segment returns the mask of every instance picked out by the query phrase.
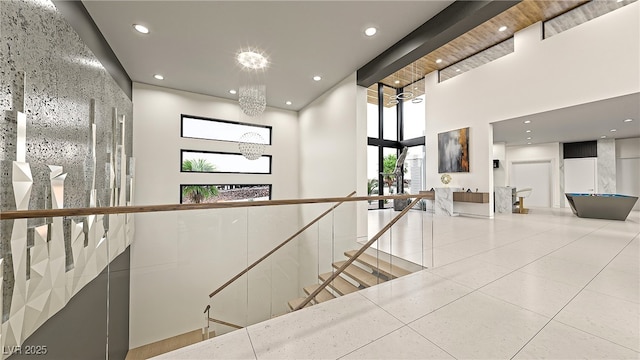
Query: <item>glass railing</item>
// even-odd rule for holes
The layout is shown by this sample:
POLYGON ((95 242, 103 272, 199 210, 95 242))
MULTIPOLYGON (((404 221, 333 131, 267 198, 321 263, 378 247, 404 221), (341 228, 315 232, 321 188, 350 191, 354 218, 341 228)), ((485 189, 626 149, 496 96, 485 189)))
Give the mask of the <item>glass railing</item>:
MULTIPOLYGON (((432 255, 431 244, 431 214, 424 209, 419 199, 413 210, 409 208, 392 226, 388 225, 401 212, 389 209, 367 211, 368 200, 362 200, 344 203, 329 212, 281 249, 239 278, 225 289, 214 292, 205 312, 206 325, 212 334, 219 335, 296 310, 304 305, 309 306, 408 274, 431 266, 432 255), (330 279, 340 267, 345 270, 334 279, 330 279), (363 253, 350 264, 346 264, 358 252, 363 253), (363 245, 372 240, 371 246, 363 250, 363 245), (314 298, 306 300, 312 293, 317 293, 314 298), (326 281, 326 288, 318 289, 326 281)), ((284 230, 286 224, 278 224, 275 218, 284 219, 278 212, 285 210, 270 208, 250 209, 247 215, 251 224, 253 218, 264 218, 266 222, 258 227, 265 229, 272 225, 284 230)), ((250 255, 246 262, 250 265, 257 255, 269 251, 268 247, 277 243, 266 242, 260 235, 252 236, 250 230, 244 250, 250 255)), ((328 209, 328 204, 305 204, 300 206, 299 212, 303 225, 328 209)))
MULTIPOLYGON (((314 304, 415 271, 432 266, 432 217, 420 201, 394 224, 381 232, 400 211, 389 209, 367 211, 367 197, 243 203, 179 205, 148 207, 69 209, 2 213, 0 222, 2 237, 1 259, 2 293, 0 297, 3 357, 25 355, 27 351, 45 353, 52 358, 72 358, 75 352, 87 355, 85 347, 91 347, 96 357, 121 353, 168 339, 185 345, 285 314, 292 310, 378 233, 380 238, 309 303, 314 304), (270 255, 213 296, 209 297, 217 289, 271 251, 270 255), (83 341, 84 336, 102 341, 83 341), (52 333, 51 328, 66 330, 52 333)), ((402 196, 386 197, 390 201, 402 196)), ((157 351, 164 347, 154 344, 157 351)))

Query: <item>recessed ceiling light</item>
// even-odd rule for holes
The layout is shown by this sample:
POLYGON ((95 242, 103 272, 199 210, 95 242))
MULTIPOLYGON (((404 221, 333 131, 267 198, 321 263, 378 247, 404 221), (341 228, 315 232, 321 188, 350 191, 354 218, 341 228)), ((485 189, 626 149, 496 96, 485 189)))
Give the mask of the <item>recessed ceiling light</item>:
POLYGON ((370 28, 365 29, 364 34, 365 32, 365 35, 370 37, 371 36, 375 35, 377 32, 377 28, 373 27, 368 27, 370 28))
POLYGON ((139 32, 143 34, 147 34, 150 32, 148 28, 142 25, 138 24, 133 24, 134 29, 139 32))
POLYGON ((530 140, 532 139, 532 137, 528 137, 525 139, 530 140))
POLYGON ((457 69, 454 71, 459 72, 461 71, 461 69, 457 69))
POLYGON ((531 130, 526 130, 526 133, 531 133, 531 130))
POLYGON ((258 52, 251 50, 245 51, 240 51, 237 56, 237 61, 243 66, 248 69, 257 70, 265 68, 268 64, 268 59, 262 54, 258 52))
POLYGON ((603 138, 603 139, 607 137, 606 135, 603 135, 599 138, 603 138))
POLYGON ((238 92, 236 90, 232 89, 228 91, 230 92, 228 93, 232 94, 236 94, 238 92))
POLYGON ((401 82, 399 80, 395 80, 394 82, 395 84, 399 84, 401 82))
POLYGON ((153 75, 154 78, 158 80, 163 80, 164 78, 164 76, 160 74, 157 74, 153 75))
POLYGON ((610 132, 615 132, 618 130, 616 129, 611 129, 610 132))
POLYGON ((624 0, 617 0, 618 3, 622 2, 624 0))
POLYGON ((507 28, 507 26, 502 26, 500 27, 499 27, 498 31, 502 32, 506 30, 507 28))
POLYGON ((624 122, 626 123, 631 122, 634 120, 632 119, 625 119, 624 122))
POLYGON ((286 101, 285 104, 288 105, 292 105, 292 102, 290 101, 286 101))
POLYGON ((315 81, 319 81, 323 78, 320 77, 322 76, 317 75, 313 76, 313 80, 315 81))
POLYGON ((524 121, 525 124, 528 124, 532 122, 529 120, 524 121))
POLYGON ((526 144, 530 145, 533 143, 529 142, 526 144))
POLYGON ((441 64, 443 60, 441 59, 437 59, 435 62, 439 64, 440 62, 441 64))

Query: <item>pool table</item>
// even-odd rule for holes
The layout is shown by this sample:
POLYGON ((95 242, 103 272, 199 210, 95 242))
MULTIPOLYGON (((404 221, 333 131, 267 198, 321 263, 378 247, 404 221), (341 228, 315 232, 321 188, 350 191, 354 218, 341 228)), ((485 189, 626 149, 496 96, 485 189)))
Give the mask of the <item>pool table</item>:
POLYGON ((600 194, 578 193, 564 193, 574 214, 579 217, 584 218, 609 219, 614 220, 620 220, 624 221, 627 217, 637 201, 638 197, 618 194, 600 194))

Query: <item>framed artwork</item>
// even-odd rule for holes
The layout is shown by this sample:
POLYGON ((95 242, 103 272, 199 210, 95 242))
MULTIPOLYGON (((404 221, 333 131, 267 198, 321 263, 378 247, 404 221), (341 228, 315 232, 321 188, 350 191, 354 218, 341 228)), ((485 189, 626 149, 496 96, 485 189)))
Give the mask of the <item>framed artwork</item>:
POLYGON ((459 172, 469 172, 469 127, 467 127, 438 134, 438 173, 459 172))

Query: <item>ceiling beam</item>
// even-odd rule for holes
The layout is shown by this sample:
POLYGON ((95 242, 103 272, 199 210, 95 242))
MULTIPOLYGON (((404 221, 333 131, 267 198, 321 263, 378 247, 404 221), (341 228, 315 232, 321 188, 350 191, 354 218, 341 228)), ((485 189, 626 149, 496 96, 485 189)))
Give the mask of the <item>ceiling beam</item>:
POLYGON ((461 35, 519 3, 522 0, 481 0, 465 1, 457 0, 449 6, 382 53, 357 71, 357 83, 362 86, 368 87, 444 45, 461 35))

